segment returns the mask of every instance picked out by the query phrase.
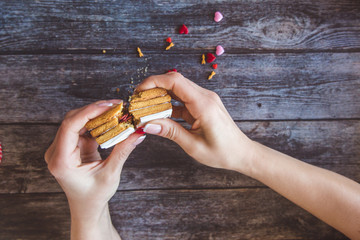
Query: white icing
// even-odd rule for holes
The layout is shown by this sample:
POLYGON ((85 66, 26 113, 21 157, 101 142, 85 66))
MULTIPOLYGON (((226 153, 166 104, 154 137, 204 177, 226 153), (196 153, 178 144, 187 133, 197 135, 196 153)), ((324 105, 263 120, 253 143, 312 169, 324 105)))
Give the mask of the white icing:
POLYGON ((100 145, 100 146, 102 149, 106 149, 111 147, 124 140, 129 137, 129 135, 135 132, 135 129, 132 127, 130 127, 128 128, 116 136, 107 141, 100 145))
POLYGON ((167 110, 153 114, 145 116, 140 118, 140 124, 139 122, 138 127, 139 125, 143 125, 143 124, 152 120, 166 118, 171 117, 172 113, 172 109, 169 109, 167 110))

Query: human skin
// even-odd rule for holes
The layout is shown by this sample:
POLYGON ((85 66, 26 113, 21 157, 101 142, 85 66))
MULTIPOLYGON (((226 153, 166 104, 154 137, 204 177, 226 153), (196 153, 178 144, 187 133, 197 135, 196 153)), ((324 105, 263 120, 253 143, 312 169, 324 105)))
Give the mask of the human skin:
MULTIPOLYGON (((258 180, 311 213, 320 219, 342 232, 352 239, 360 239, 360 185, 354 181, 333 172, 313 166, 269 148, 251 140, 238 128, 227 111, 218 95, 195 84, 178 73, 168 73, 163 75, 153 76, 146 79, 137 87, 137 91, 158 87, 166 88, 173 97, 184 104, 181 106, 173 106, 173 117, 183 119, 191 125, 191 129, 186 129, 176 122, 170 119, 154 120, 144 126, 145 133, 153 134, 173 140, 198 162, 211 167, 233 170, 258 180)), ((139 134, 134 134, 126 140, 115 147, 107 159, 102 161, 97 150, 98 146, 94 140, 83 136, 85 123, 110 108, 107 104, 116 100, 100 102, 69 112, 66 116, 52 144, 45 155, 49 169, 66 193, 69 203, 72 221, 71 226, 71 239, 116 239, 120 238, 112 224, 108 208, 108 201, 115 192, 118 186, 122 167, 126 159, 131 152, 142 140, 139 134)))
POLYGON ((117 190, 120 180, 120 176, 123 165, 127 158, 134 148, 144 140, 144 136, 140 134, 133 134, 126 140, 116 145, 108 158, 102 160, 98 150, 98 145, 94 139, 83 135, 86 131, 84 127, 87 121, 110 109, 113 104, 119 103, 119 100, 111 100, 109 101, 102 101, 68 112, 59 129, 53 142, 46 152, 45 157, 49 170, 54 176, 64 191, 67 197, 70 209, 71 217, 71 239, 76 240, 92 240, 90 239, 102 240, 120 239, 119 235, 113 226, 111 220, 108 206, 108 202, 117 190))
POLYGON ((148 77, 136 89, 140 91, 156 87, 161 87, 166 89, 185 106, 174 107, 173 117, 183 119, 191 125, 191 129, 186 129, 174 121, 169 119, 155 120, 145 126, 144 131, 148 133, 158 135, 172 140, 178 144, 191 156, 200 163, 212 167, 233 170, 258 180, 328 224, 339 230, 351 239, 360 239, 360 184, 339 174, 311 165, 279 152, 253 141, 243 134, 231 118, 218 95, 195 84, 178 73, 170 73, 162 75, 148 77))

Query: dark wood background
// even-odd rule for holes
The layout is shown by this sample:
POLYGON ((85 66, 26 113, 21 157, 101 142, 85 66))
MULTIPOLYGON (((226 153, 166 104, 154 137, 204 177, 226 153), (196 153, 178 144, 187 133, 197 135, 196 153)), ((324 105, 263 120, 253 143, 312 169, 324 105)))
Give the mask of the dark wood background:
MULTIPOLYGON (((6 0, 0 2, 0 138, 3 145, 3 161, 0 168, 0 239, 68 239, 70 223, 67 201, 60 187, 49 173, 42 156, 51 142, 66 111, 102 99, 118 98, 127 99, 131 81, 136 84, 149 75, 165 73, 169 69, 175 68, 196 83, 218 93, 238 126, 251 138, 309 163, 334 171, 360 182, 360 2, 355 0, 285 1, 278 0, 252 1, 138 1, 41 1, 6 0), (211 71, 210 64, 200 65, 201 53, 212 52, 217 44, 224 46, 226 53, 216 59, 218 74, 209 82, 207 77, 211 71), (189 27, 189 35, 177 35, 178 27, 184 23, 189 27), (218 10, 226 17, 219 23, 213 22, 213 13, 218 10), (171 37, 176 45, 169 51, 165 51, 166 37, 171 37), (139 45, 143 51, 145 58, 137 58, 136 49, 139 45)), ((150 135, 134 152, 125 164, 119 188, 110 204, 113 221, 124 240, 129 239, 347 239, 343 235, 258 182, 238 173, 201 166, 189 157, 175 143, 150 135)))

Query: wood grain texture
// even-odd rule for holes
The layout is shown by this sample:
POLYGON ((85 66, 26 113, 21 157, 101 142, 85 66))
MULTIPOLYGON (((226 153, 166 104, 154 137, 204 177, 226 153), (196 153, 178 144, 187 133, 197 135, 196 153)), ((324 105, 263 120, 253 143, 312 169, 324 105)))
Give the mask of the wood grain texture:
POLYGON ((294 2, 270 0, 264 1, 186 1, 176 2, 155 0, 151 1, 89 1, 85 2, 73 1, 51 1, 25 2, 18 0, 14 1, 1 1, 0 6, 0 46, 1 52, 19 52, 80 50, 91 52, 103 49, 122 51, 131 51, 139 46, 148 51, 157 51, 165 47, 165 37, 172 36, 177 47, 171 50, 175 52, 192 51, 201 51, 201 49, 211 49, 220 43, 230 52, 273 50, 307 51, 312 50, 355 50, 360 48, 360 26, 359 22, 360 2, 352 0, 338 1, 334 0, 317 2, 304 0, 294 2), (188 25, 190 33, 186 36, 177 34, 178 28, 184 23, 188 25), (213 15, 215 11, 221 11, 225 17, 220 23, 213 22, 213 15))
MULTIPOLYGON (((332 170, 360 182, 360 142, 358 136, 360 125, 360 121, 342 121, 282 122, 242 122, 237 124, 248 136, 257 141, 309 163, 332 170)), ((136 150, 131 154, 124 167, 121 178, 120 190, 150 189, 208 188, 227 188, 260 187, 264 185, 239 173, 204 166, 194 161, 173 142, 154 136, 148 136, 144 143, 138 146, 136 150)), ((2 138, 4 158, 0 168, 0 193, 62 192, 62 190, 48 171, 42 156, 54 137, 58 126, 34 125, 26 126, 12 125, 0 125, 0 136, 7 136, 2 138)), ((102 152, 104 158, 111 152, 107 150, 102 152)))
MULTIPOLYGON (((131 239, 279 239, 348 239, 335 230, 269 189, 244 189, 242 190, 193 190, 171 191, 149 191, 117 192, 110 202, 110 206, 113 223, 124 240, 131 239)), ((66 199, 63 194, 14 194, 0 196, 0 219, 4 219, 0 224, 0 239, 26 239, 30 240, 53 239, 69 239, 70 217, 66 199)))
POLYGON ((219 94, 228 110, 235 120, 289 119, 313 119, 360 118, 360 53, 257 54, 245 54, 241 55, 225 54, 216 60, 219 66, 217 70, 218 74, 209 82, 207 78, 211 71, 210 64, 205 66, 200 64, 200 55, 192 54, 146 54, 146 58, 138 58, 135 53, 122 55, 24 55, 0 56, 0 74, 3 78, 0 82, 0 123, 32 123, 36 122, 59 123, 67 111, 101 99, 121 98, 127 100, 129 95, 131 80, 135 85, 149 75, 165 73, 168 69, 177 68, 181 73, 201 86, 214 91, 219 94), (121 89, 119 93, 115 92, 117 88, 121 89))

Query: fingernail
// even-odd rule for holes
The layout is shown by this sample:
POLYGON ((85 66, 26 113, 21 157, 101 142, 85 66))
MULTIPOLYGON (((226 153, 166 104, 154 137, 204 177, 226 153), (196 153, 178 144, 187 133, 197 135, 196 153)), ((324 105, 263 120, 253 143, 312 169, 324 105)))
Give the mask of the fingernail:
POLYGON ((141 144, 139 143, 143 142, 146 137, 146 135, 142 135, 144 136, 140 136, 133 144, 134 145, 136 145, 134 146, 141 144))
POLYGON ((105 102, 100 103, 96 104, 101 107, 108 107, 113 106, 113 103, 105 102))
POLYGON ((158 134, 160 133, 162 129, 161 125, 153 124, 148 124, 144 127, 143 131, 150 134, 158 134))

